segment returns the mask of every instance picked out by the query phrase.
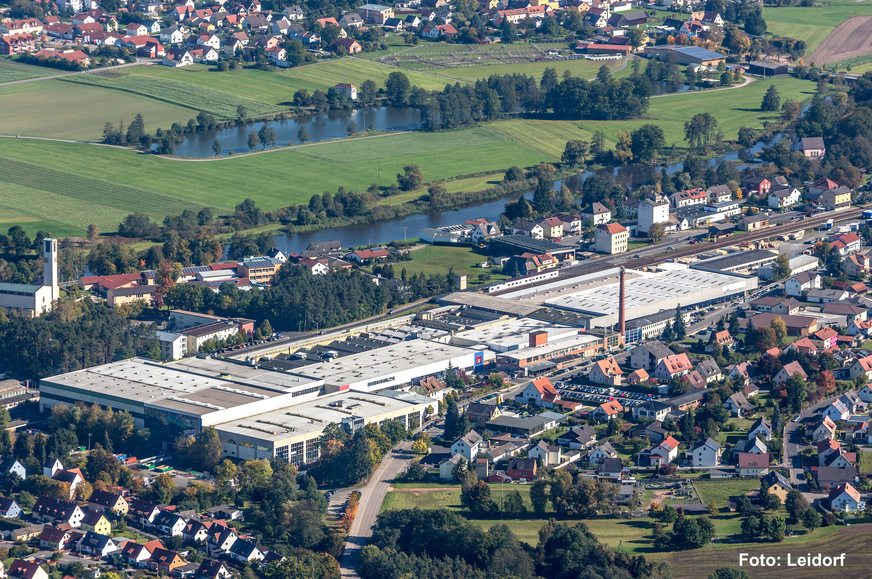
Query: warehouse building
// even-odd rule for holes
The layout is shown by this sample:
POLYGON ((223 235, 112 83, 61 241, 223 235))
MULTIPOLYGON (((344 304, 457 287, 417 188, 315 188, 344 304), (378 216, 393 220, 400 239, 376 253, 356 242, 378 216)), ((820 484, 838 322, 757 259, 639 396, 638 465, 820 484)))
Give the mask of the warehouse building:
MULTIPOLYGON (((633 320, 650 316, 663 311, 674 311, 679 305, 685 307, 721 301, 757 288, 757 279, 686 268, 676 264, 667 264, 670 268, 654 272, 626 271, 626 320, 633 320)), ((553 291, 562 295, 546 299, 546 304, 553 307, 597 315, 590 322, 591 327, 610 327, 617 323, 619 306, 619 283, 616 273, 612 272, 604 280, 590 279, 570 287, 580 289, 571 293, 553 291)))
POLYGON ((756 272, 758 268, 773 263, 779 255, 777 251, 767 250, 755 250, 751 251, 738 251, 722 256, 699 261, 690 266, 691 269, 720 273, 750 274, 756 272))
POLYGON ((45 412, 56 405, 93 404, 131 412, 137 429, 153 427, 166 423, 178 425, 187 433, 196 434, 204 427, 213 426, 218 430, 225 456, 243 459, 281 457, 296 465, 312 462, 320 456, 320 437, 329 425, 338 424, 351 432, 364 425, 395 419, 410 427, 421 423, 423 414, 434 401, 411 392, 391 391, 376 393, 347 390, 319 396, 324 387, 324 380, 298 376, 230 361, 207 358, 191 358, 178 363, 165 365, 143 359, 129 359, 41 380, 40 409, 45 412))

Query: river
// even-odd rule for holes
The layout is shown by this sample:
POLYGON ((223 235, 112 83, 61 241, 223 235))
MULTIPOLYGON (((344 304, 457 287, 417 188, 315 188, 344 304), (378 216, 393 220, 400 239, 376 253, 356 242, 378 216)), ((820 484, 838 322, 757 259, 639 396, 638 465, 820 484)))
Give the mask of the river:
MULTIPOLYGON (((417 237, 422 228, 432 228, 461 223, 469 219, 485 218, 496 220, 508 201, 513 201, 524 195, 531 199, 533 190, 513 193, 494 199, 448 211, 412 215, 395 220, 344 226, 321 230, 288 234, 275 237, 276 247, 286 253, 297 253, 305 249, 310 243, 318 241, 339 240, 344 248, 387 243, 391 241, 417 237)), ((629 189, 651 183, 661 168, 646 166, 630 166, 604 169, 598 173, 611 173, 617 183, 629 189)), ((735 161, 749 161, 766 146, 777 143, 783 138, 790 138, 789 134, 780 133, 765 141, 760 141, 751 147, 727 153, 704 162, 704 167, 715 167, 724 162, 735 161)), ((591 171, 586 171, 554 183, 553 189, 558 190, 564 181, 571 190, 580 191, 584 180, 595 173, 591 171)), ((683 170, 683 162, 669 164, 666 168, 667 175, 683 170)), ((500 177, 495 175, 495 182, 500 177)))
POLYGON ((367 109, 332 110, 319 115, 304 115, 282 121, 255 122, 248 124, 186 134, 184 139, 175 149, 174 155, 180 157, 205 158, 214 156, 213 143, 217 140, 221 146, 221 154, 249 152, 248 137, 252 131, 258 132, 265 123, 271 125, 276 134, 276 146, 301 145, 298 135, 301 128, 305 127, 309 134, 309 143, 347 137, 349 125, 353 119, 359 132, 371 128, 377 131, 392 131, 415 130, 421 126, 419 110, 414 108, 379 107, 367 109))

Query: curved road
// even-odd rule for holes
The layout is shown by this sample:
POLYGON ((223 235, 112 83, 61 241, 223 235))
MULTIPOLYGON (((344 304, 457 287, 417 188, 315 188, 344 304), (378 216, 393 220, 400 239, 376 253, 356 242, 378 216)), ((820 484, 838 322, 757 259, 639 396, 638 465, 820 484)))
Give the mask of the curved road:
POLYGON ((411 452, 412 441, 407 440, 400 443, 386 455, 365 486, 359 489, 361 493, 358 511, 350 529, 340 563, 341 573, 341 578, 359 578, 356 569, 360 552, 372 535, 372 529, 387 493, 390 489, 392 481, 406 468, 414 456, 411 452))

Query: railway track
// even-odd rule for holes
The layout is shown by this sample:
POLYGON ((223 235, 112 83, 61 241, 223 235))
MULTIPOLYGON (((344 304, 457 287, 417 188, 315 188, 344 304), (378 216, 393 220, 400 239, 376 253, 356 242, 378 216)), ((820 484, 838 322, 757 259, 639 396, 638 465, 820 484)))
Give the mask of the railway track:
MULTIPOLYGON (((673 250, 667 250, 637 258, 628 259, 621 264, 628 268, 636 269, 657 264, 667 259, 676 259, 693 256, 703 252, 735 245, 739 242, 754 242, 768 239, 800 230, 811 229, 818 227, 831 219, 841 221, 859 218, 864 210, 868 209, 871 205, 865 205, 838 212, 828 212, 770 227, 742 236, 741 239, 727 238, 706 243, 673 250)), ((594 260, 561 270, 558 280, 568 277, 573 277, 583 273, 594 273, 618 267, 618 264, 613 262, 605 263, 594 260)), ((554 283, 553 279, 547 283, 554 283)))

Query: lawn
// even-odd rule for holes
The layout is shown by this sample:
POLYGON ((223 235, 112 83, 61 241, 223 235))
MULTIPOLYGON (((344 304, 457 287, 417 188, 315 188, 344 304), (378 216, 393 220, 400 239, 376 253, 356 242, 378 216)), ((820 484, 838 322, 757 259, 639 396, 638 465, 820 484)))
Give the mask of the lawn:
POLYGON ((113 232, 121 219, 131 211, 143 210, 161 221, 166 214, 210 206, 219 214, 225 214, 248 195, 265 211, 307 201, 314 192, 334 191, 340 187, 361 191, 373 183, 389 186, 405 164, 419 164, 427 181, 485 170, 505 169, 514 164, 529 166, 548 158, 487 128, 473 128, 451 132, 394 134, 366 140, 352 139, 295 147, 262 154, 227 157, 215 161, 191 162, 165 159, 115 148, 32 140, 0 139, 0 218, 35 232, 34 222, 51 221, 82 234, 89 223, 96 223, 101 232, 113 232), (28 203, 34 191, 41 203, 28 203), (342 164, 342 171, 336 171, 337 163, 342 164))
POLYGON ((652 99, 646 119, 622 121, 583 121, 583 128, 588 131, 603 130, 607 139, 614 141, 618 132, 636 129, 645 124, 653 121, 664 130, 666 146, 675 145, 680 148, 685 147, 684 132, 684 123, 697 113, 708 112, 715 116, 726 140, 736 140, 739 127, 746 126, 761 129, 764 123, 778 121, 780 117, 780 111, 776 113, 761 112, 759 104, 770 85, 775 85, 783 100, 790 99, 802 102, 812 97, 815 90, 815 83, 790 77, 762 81, 756 81, 745 87, 727 90, 672 94, 652 99))
POLYGON ((506 64, 493 64, 481 66, 455 67, 440 69, 431 72, 462 81, 474 82, 479 79, 485 79, 492 75, 521 74, 528 74, 540 80, 546 68, 553 68, 558 72, 558 76, 562 78, 563 73, 568 70, 574 76, 589 79, 595 77, 601 66, 605 64, 611 69, 617 68, 619 61, 613 61, 597 62, 584 59, 546 62, 530 62, 506 64))
POLYGON ((418 273, 427 273, 431 275, 446 274, 452 266, 455 274, 466 274, 470 284, 478 283, 478 276, 483 273, 492 273, 492 279, 487 282, 505 280, 506 276, 477 266, 481 263, 487 261, 488 256, 469 247, 429 246, 410 252, 413 260, 409 262, 400 262, 394 265, 394 269, 398 274, 401 269, 405 268, 409 276, 418 273))
POLYGON ((0 125, 4 134, 22 135, 81 140, 95 140, 101 137, 104 124, 109 121, 117 123, 122 120, 127 124, 139 113, 143 114, 148 132, 161 127, 167 128, 174 122, 184 122, 195 115, 190 109, 138 95, 68 82, 58 79, 47 79, 39 81, 0 86, 0 125), (58 95, 63 95, 64 105, 58 106, 58 95))
MULTIPOLYGON (((67 71, 47 67, 43 67, 27 64, 14 60, 10 57, 3 55, 0 59, 0 71, 20 73, 21 78, 52 76, 67 73, 67 71)), ((9 77, 4 79, 0 82, 8 82, 12 80, 19 80, 14 78, 9 77)))
POLYGON ((872 452, 865 452, 861 450, 858 454, 859 462, 859 472, 862 474, 867 474, 872 473, 872 452))
POLYGON ((758 491, 761 485, 757 479, 727 479, 723 480, 698 480, 693 482, 702 501, 707 504, 714 502, 718 508, 722 508, 726 506, 730 497, 746 494, 750 491, 758 491))
MULTIPOLYGON (((590 141, 594 132, 583 127, 580 121, 551 121, 536 119, 516 119, 518 120, 497 121, 488 125, 492 128, 529 147, 541 152, 546 155, 559 159, 564 151, 566 142, 575 139, 590 141)), ((608 145, 613 146, 614 138, 608 145)), ((612 137, 608 134, 607 139, 612 137)))
POLYGON ((124 72, 106 71, 68 77, 62 80, 71 83, 86 84, 148 97, 160 101, 192 109, 190 116, 195 116, 198 111, 205 111, 223 119, 237 118, 237 105, 244 105, 248 115, 257 117, 280 111, 283 107, 244 97, 214 88, 205 91, 199 86, 174 79, 144 76, 124 72))

